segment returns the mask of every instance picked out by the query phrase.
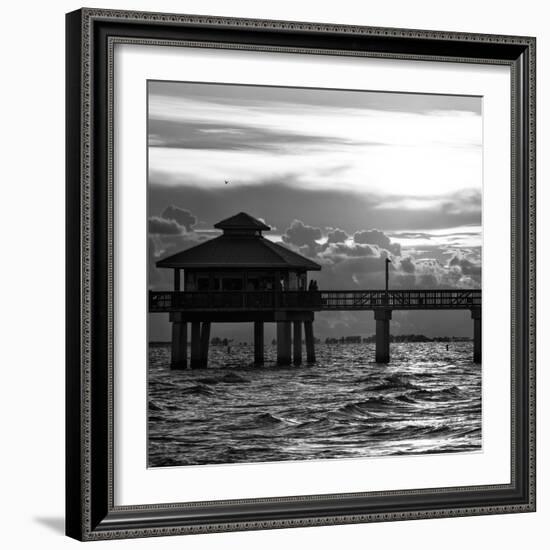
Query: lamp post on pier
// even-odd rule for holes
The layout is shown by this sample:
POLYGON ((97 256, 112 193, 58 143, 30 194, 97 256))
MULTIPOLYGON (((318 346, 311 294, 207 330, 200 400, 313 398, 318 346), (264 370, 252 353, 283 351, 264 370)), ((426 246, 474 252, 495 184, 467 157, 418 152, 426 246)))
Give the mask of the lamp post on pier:
POLYGON ((388 297, 389 283, 389 266, 392 262, 390 258, 387 257, 385 260, 385 286, 386 298, 388 297))

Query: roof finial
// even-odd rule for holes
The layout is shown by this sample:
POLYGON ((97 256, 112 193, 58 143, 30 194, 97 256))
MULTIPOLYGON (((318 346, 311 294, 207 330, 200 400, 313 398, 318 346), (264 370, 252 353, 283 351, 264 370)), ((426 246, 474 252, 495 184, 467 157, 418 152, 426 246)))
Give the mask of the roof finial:
POLYGON ((225 219, 219 222, 214 225, 215 228, 225 230, 223 232, 236 230, 242 232, 248 232, 252 234, 256 234, 262 231, 269 231, 271 228, 261 221, 244 212, 240 212, 240 213, 225 219))

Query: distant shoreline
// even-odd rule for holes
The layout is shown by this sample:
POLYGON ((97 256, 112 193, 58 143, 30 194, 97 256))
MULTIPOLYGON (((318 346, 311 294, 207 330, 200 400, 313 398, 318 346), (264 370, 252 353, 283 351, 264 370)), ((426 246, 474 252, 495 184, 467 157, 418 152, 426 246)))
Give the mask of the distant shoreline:
MULTIPOLYGON (((452 336, 432 337, 428 337, 424 335, 390 335, 390 343, 445 343, 472 342, 473 338, 469 337, 452 336)), ((371 344, 375 343, 375 334, 367 337, 353 336, 348 336, 337 338, 316 339, 316 344, 337 345, 364 344, 371 344)), ((233 345, 253 345, 253 342, 243 341, 239 342, 234 340, 225 341, 215 338, 211 340, 211 345, 216 346, 226 346, 229 342, 233 345)), ((171 345, 171 341, 149 341, 149 346, 157 347, 171 345)))

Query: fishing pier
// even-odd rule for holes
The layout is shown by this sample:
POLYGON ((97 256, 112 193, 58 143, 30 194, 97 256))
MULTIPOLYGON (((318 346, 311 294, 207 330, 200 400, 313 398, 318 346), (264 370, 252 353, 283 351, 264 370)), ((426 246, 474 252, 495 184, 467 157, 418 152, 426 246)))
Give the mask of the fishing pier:
POLYGON ((376 362, 387 364, 390 360, 390 324, 394 310, 470 310, 473 323, 473 362, 481 363, 481 289, 432 290, 388 290, 388 260, 386 264, 386 290, 319 290, 307 277, 308 271, 320 271, 320 265, 263 237, 262 232, 271 228, 243 212, 214 225, 224 234, 157 262, 157 267, 173 269, 173 291, 149 291, 149 313, 168 313, 172 327, 171 367, 175 369, 207 367, 211 323, 254 323, 254 364, 261 365, 264 361, 264 323, 269 322, 277 323, 277 363, 281 365, 302 364, 302 329, 304 334, 307 362, 315 362, 315 346, 313 324, 315 313, 325 311, 373 311, 376 324, 376 362), (188 324, 191 329, 190 361, 188 363, 188 324))

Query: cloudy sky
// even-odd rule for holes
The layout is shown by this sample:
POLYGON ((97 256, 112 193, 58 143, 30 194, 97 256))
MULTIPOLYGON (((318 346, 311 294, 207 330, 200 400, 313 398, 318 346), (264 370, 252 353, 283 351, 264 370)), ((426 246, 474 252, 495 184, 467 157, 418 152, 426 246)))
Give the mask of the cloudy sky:
MULTIPOLYGON (((263 220, 274 229, 264 235, 315 260, 324 266, 316 276, 322 289, 382 288, 384 259, 389 255, 394 259, 390 285, 394 288, 479 288, 481 280, 482 98, 474 97, 167 82, 149 82, 148 107, 149 286, 154 289, 170 289, 171 270, 156 270, 153 261, 218 235, 211 227, 218 221, 242 210, 263 220)), ((438 335, 468 335, 472 331, 468 313, 395 312, 392 332, 438 335)), ((318 337, 373 333, 372 313, 317 313, 316 328, 318 337)), ((164 315, 151 315, 150 335, 153 340, 168 340, 168 324, 164 315)), ((249 341, 249 326, 213 326, 214 333, 249 341)))

